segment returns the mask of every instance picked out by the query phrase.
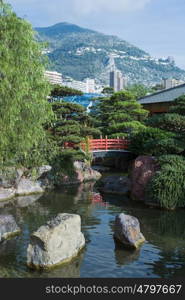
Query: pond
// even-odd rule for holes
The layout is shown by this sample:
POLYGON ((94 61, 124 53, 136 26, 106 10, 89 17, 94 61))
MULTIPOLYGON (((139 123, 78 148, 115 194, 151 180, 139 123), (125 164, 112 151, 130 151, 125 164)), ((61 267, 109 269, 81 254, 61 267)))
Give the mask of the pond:
POLYGON ((70 278, 83 277, 134 278, 138 277, 151 278, 173 278, 185 275, 185 225, 184 210, 179 210, 172 212, 162 211, 158 209, 149 208, 141 204, 133 202, 126 197, 111 195, 102 196, 98 194, 92 182, 75 187, 65 187, 59 190, 49 192, 42 196, 34 196, 17 198, 4 207, 0 202, 0 214, 7 213, 13 214, 22 230, 21 235, 0 244, 0 278, 36 277, 61 278, 67 277, 70 278), (85 236, 86 242, 86 247, 72 262, 48 271, 33 271, 27 268, 26 263, 26 252, 31 232, 36 230, 54 216, 63 212, 79 214, 82 219, 82 230, 85 236), (117 247, 114 242, 113 235, 113 229, 115 216, 122 212, 135 216, 139 219, 141 226, 141 230, 147 240, 138 251, 130 251, 117 247))

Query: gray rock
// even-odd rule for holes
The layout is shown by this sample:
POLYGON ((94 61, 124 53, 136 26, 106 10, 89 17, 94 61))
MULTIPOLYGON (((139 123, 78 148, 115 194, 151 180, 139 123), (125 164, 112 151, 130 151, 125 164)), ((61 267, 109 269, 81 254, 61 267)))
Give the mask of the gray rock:
POLYGON ((10 188, 14 187, 18 183, 24 172, 24 169, 18 169, 14 167, 7 167, 2 170, 0 170, 0 188, 10 188))
POLYGON ((3 201, 12 199, 15 195, 15 189, 13 188, 4 189, 6 188, 0 188, 0 202, 3 201))
POLYGON ((24 195, 28 195, 42 193, 44 192, 44 190, 41 186, 41 184, 37 181, 35 182, 25 178, 21 178, 21 179, 17 186, 16 190, 16 194, 17 196, 24 195))
POLYGON ((102 175, 98 172, 92 169, 88 164, 89 163, 79 161, 75 161, 73 164, 73 172, 70 171, 70 174, 67 169, 66 171, 62 170, 61 173, 58 174, 57 179, 56 185, 60 186, 61 185, 68 185, 79 184, 85 182, 91 181, 95 181, 100 179, 102 175))
POLYGON ((134 161, 131 168, 131 196, 132 199, 137 201, 146 202, 147 200, 146 188, 148 184, 151 179, 159 169, 159 166, 155 157, 149 156, 138 156, 134 161))
POLYGON ((54 181, 54 179, 52 178, 49 177, 51 176, 47 176, 43 178, 40 178, 38 181, 41 187, 45 190, 51 190, 55 188, 54 181))
POLYGON ((42 198, 42 195, 40 194, 35 194, 31 195, 25 196, 16 197, 14 201, 13 199, 13 204, 17 207, 26 207, 32 204, 37 201, 41 196, 42 198))
POLYGON ((101 181, 101 185, 99 189, 104 193, 115 194, 121 195, 125 195, 129 193, 131 186, 129 178, 126 176, 120 176, 115 175, 106 177, 102 180, 101 181))
POLYGON ((0 242, 9 238, 12 236, 16 235, 16 234, 20 233, 20 229, 17 225, 13 216, 11 215, 0 215, 0 242))
POLYGON ((84 236, 81 231, 81 219, 79 215, 69 214, 58 214, 57 217, 52 220, 45 225, 40 227, 38 230, 31 235, 31 241, 28 247, 27 252, 27 264, 29 267, 38 269, 47 268, 58 265, 62 263, 70 261, 73 257, 77 256, 78 252, 83 248, 85 244, 85 240, 84 236))
POLYGON ((99 172, 109 172, 110 170, 110 168, 108 167, 102 166, 96 165, 98 166, 93 166, 92 169, 99 172))
POLYGON ((25 175, 25 177, 33 181, 35 181, 41 178, 43 178, 47 177, 48 173, 52 170, 52 167, 48 165, 42 165, 44 166, 36 167, 35 167, 26 171, 24 175, 25 175))
POLYGON ((138 219, 134 217, 129 215, 125 215, 124 213, 119 214, 121 215, 116 216, 115 223, 115 227, 114 236, 115 240, 123 244, 125 247, 133 249, 137 249, 145 240, 144 236, 143 235, 140 231, 140 225, 138 219))
POLYGON ((88 181, 95 180, 95 181, 100 179, 102 175, 98 172, 92 169, 87 163, 78 161, 75 161, 74 164, 74 168, 77 175, 77 177, 80 182, 80 183, 88 181))
POLYGON ((48 165, 45 165, 37 168, 38 178, 37 179, 51 171, 52 167, 48 165))

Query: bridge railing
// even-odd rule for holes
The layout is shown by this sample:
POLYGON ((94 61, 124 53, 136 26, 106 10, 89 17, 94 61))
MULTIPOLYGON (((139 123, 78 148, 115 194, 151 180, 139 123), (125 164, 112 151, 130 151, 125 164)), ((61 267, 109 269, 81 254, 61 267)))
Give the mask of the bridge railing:
MULTIPOLYGON (((100 150, 104 151, 113 150, 126 150, 128 149, 129 141, 125 139, 110 139, 104 138, 106 139, 88 139, 86 143, 81 142, 79 146, 80 146, 82 150, 91 152, 100 150)), ((66 142, 64 146, 66 148, 74 148, 75 146, 75 144, 74 143, 66 142)))
POLYGON ((129 141, 124 139, 110 139, 104 138, 106 139, 89 139, 88 141, 88 145, 84 144, 86 143, 81 143, 81 148, 84 150, 88 148, 88 151, 93 152, 93 151, 104 150, 106 151, 111 150, 126 150, 128 149, 129 141))

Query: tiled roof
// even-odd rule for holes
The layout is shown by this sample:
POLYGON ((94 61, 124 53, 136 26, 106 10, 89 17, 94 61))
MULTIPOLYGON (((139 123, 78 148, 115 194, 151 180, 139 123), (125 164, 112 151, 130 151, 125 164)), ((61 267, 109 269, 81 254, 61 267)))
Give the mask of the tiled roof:
POLYGON ((164 90, 155 93, 144 97, 139 99, 138 102, 141 104, 160 103, 167 102, 171 102, 175 100, 177 98, 183 95, 185 95, 185 84, 181 84, 183 85, 176 86, 176 87, 164 90))

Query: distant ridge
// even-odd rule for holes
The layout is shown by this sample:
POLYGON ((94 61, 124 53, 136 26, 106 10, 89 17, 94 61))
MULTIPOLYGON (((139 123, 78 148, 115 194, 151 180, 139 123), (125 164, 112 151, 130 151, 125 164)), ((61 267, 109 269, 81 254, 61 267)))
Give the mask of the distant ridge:
POLYGON ((87 29, 80 27, 80 26, 65 22, 60 22, 62 23, 58 23, 49 27, 43 27, 35 28, 35 30, 39 32, 41 34, 46 34, 48 36, 52 36, 52 37, 57 35, 59 34, 63 34, 61 35, 68 33, 66 34, 73 33, 91 32, 95 32, 95 31, 87 29))
MULTIPOLYGON (((47 54, 50 60, 50 69, 60 72, 65 76, 69 76, 77 80, 82 80, 88 77, 98 79, 101 84, 108 84, 108 79, 107 66, 110 60, 110 57, 114 57, 116 67, 122 71, 128 78, 129 83, 140 83, 148 85, 159 83, 164 78, 171 78, 169 77, 185 80, 185 71, 176 66, 175 63, 170 60, 161 58, 157 60, 151 57, 148 53, 137 47, 115 36, 103 34, 89 29, 83 28, 77 25, 64 22, 62 22, 49 27, 34 28, 38 33, 38 37, 40 41, 47 41, 49 44, 47 54)), ((170 52, 165 55, 170 55, 170 52)))

